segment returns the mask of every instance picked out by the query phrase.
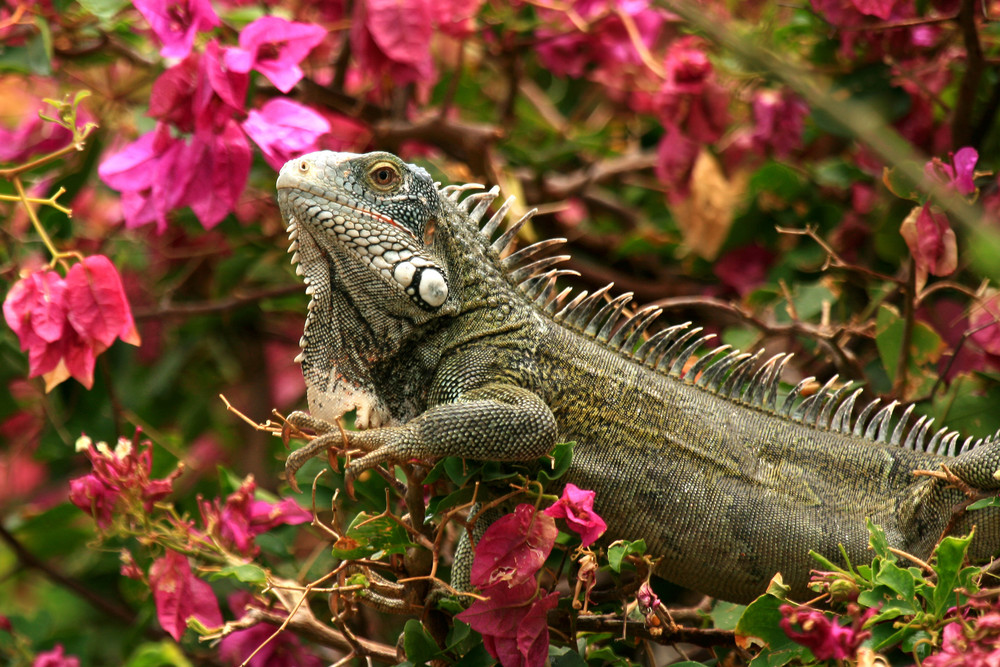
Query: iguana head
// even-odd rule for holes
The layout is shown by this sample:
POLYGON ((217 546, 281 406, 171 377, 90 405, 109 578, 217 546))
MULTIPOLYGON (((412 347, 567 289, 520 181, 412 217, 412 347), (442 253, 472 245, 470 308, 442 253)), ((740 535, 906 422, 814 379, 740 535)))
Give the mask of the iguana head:
POLYGON ((407 379, 408 386, 399 386, 404 370, 419 378, 418 360, 391 361, 408 342, 425 332, 427 324, 455 312, 457 297, 449 281, 450 270, 440 235, 442 218, 455 208, 442 199, 427 171, 383 152, 360 155, 324 151, 306 154, 283 165, 277 180, 279 206, 287 224, 296 271, 303 276, 311 299, 298 360, 302 363, 312 415, 332 421, 357 408, 356 424, 362 428, 405 420, 405 397, 420 392, 420 379, 407 379))
POLYGON ((299 257, 307 274, 309 265, 325 258, 346 288, 359 295, 367 294, 372 305, 397 315, 407 315, 416 320, 425 320, 444 307, 450 295, 446 267, 433 256, 432 239, 441 210, 440 198, 428 172, 420 167, 405 163, 392 154, 381 152, 359 155, 323 151, 305 155, 284 165, 277 180, 278 200, 285 219, 297 225, 299 257))

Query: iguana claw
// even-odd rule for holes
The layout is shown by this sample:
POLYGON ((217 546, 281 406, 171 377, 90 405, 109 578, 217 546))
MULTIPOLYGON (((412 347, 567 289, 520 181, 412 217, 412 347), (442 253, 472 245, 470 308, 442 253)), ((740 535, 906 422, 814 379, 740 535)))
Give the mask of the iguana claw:
POLYGON ((301 448, 291 451, 286 460, 285 476, 290 486, 296 493, 301 492, 294 474, 310 459, 339 446, 346 446, 342 432, 335 424, 319 419, 300 411, 296 411, 288 416, 283 434, 285 438, 289 426, 299 429, 307 428, 316 432, 317 436, 301 448))

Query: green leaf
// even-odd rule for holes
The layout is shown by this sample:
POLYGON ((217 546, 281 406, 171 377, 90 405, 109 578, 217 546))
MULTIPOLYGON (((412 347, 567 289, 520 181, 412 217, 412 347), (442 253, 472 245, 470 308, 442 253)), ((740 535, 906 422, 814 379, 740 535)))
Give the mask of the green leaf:
POLYGON ((380 558, 385 555, 402 553, 409 547, 413 545, 409 540, 405 529, 396 522, 385 516, 374 515, 361 511, 354 519, 344 534, 333 547, 333 556, 343 559, 354 559, 363 557, 380 558))
POLYGON ((883 530, 878 526, 872 522, 870 518, 866 518, 866 526, 870 534, 870 544, 877 557, 892 563, 896 562, 897 557, 889 549, 888 541, 883 530))
POLYGON ((136 649, 125 663, 123 667, 191 667, 192 663, 184 654, 180 646, 172 641, 163 641, 156 643, 143 643, 136 649))
POLYGON ((572 461, 573 449, 576 443, 571 441, 571 442, 557 444, 551 452, 552 459, 550 465, 546 465, 547 461, 544 461, 537 478, 544 484, 559 478, 568 470, 572 461))
MULTIPOLYGON (((876 323, 876 344, 884 367, 889 377, 896 377, 898 369, 899 356, 905 329, 905 322, 896 309, 884 304, 879 310, 876 323)), ((916 321, 912 323, 909 358, 910 368, 917 370, 937 363, 945 346, 941 338, 931 327, 922 322, 916 321)))
POLYGON ((470 651, 466 653, 463 657, 453 664, 452 667, 491 667, 497 664, 496 660, 487 652, 484 646, 481 643, 470 651))
POLYGON ((883 182, 889 191, 899 198, 909 200, 916 202, 920 202, 922 198, 920 190, 896 168, 885 167, 883 170, 883 182))
POLYGON ((440 649, 432 638, 424 629, 422 624, 417 619, 410 619, 405 623, 403 637, 403 646, 407 658, 416 665, 420 665, 430 661, 440 653, 440 649))
POLYGON ((559 647, 550 645, 549 650, 549 660, 551 667, 587 667, 588 663, 577 651, 567 647, 559 647))
POLYGON ((438 515, 451 508, 470 502, 475 494, 475 488, 470 485, 459 488, 446 496, 439 496, 432 498, 428 505, 428 516, 433 516, 438 515))
POLYGON ((216 572, 211 573, 210 580, 216 580, 226 578, 233 578, 241 582, 259 585, 265 585, 267 579, 265 570, 258 566, 253 564, 244 564, 227 566, 216 572))
POLYGON ((130 4, 129 0, 79 0, 79 3, 85 10, 106 22, 115 16, 117 13, 130 4))
POLYGON ((1000 497, 995 496, 993 497, 980 499, 974 502, 967 507, 967 510, 977 510, 992 507, 1000 507, 1000 497))
POLYGON ((714 625, 717 629, 728 630, 734 630, 740 618, 746 610, 747 606, 723 601, 718 601, 709 613, 714 625))
POLYGON ((735 630, 736 634, 743 637, 753 637, 763 642, 766 648, 750 663, 751 667, 779 667, 799 659, 805 660, 812 655, 810 651, 787 636, 780 626, 781 615, 780 608, 785 602, 769 595, 763 595, 754 600, 746 609, 737 623, 735 630))
POLYGON ((874 578, 875 583, 885 585, 895 593, 904 599, 913 599, 915 592, 915 583, 913 573, 906 569, 901 568, 891 561, 883 560, 879 565, 878 571, 874 578))
POLYGON ((938 618, 942 617, 948 608, 956 604, 956 596, 954 589, 960 585, 968 583, 960 581, 968 547, 972 539, 972 532, 968 536, 961 538, 950 536, 943 538, 935 550, 934 554, 936 558, 932 566, 938 577, 931 599, 932 605, 931 612, 938 618))
POLYGON ((619 541, 610 545, 608 549, 608 559, 611 569, 615 572, 620 572, 622 563, 625 557, 630 554, 641 555, 645 553, 646 549, 645 541, 640 539, 632 542, 626 541, 619 541))

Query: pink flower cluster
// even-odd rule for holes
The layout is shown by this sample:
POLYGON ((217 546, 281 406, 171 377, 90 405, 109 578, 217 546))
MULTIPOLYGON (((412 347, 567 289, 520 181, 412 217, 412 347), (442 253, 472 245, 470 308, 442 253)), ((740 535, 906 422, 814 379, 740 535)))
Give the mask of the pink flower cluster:
POLYGON ((69 655, 65 655, 63 645, 56 645, 53 649, 38 653, 32 663, 32 667, 80 667, 80 660, 75 656, 69 655))
POLYGON ((223 620, 217 599, 209 584, 196 577, 192 571, 188 557, 176 551, 168 549, 163 557, 157 559, 151 564, 149 575, 149 584, 152 591, 160 625, 174 640, 179 642, 187 627, 187 619, 193 617, 207 627, 212 628, 222 626, 223 620))
POLYGON ((5 320, 18 337, 22 348, 29 356, 29 377, 44 376, 47 390, 72 376, 89 389, 92 385, 95 360, 117 338, 134 345, 139 345, 140 341, 118 272, 108 258, 102 255, 92 255, 71 266, 65 279, 58 272, 50 270, 33 272, 17 282, 8 293, 3 305, 5 320))
POLYGON ((205 531, 224 547, 244 556, 253 557, 259 550, 254 541, 255 537, 280 525, 298 525, 312 521, 312 514, 300 506, 290 497, 275 503, 255 499, 256 484, 252 477, 248 477, 237 490, 228 496, 223 504, 218 498, 209 501, 199 498, 199 506, 205 531))
MULTIPOLYGON (((928 275, 945 276, 954 272, 958 265, 956 236, 945 213, 929 202, 925 202, 922 206, 914 208, 901 225, 900 231, 913 257, 917 272, 917 284, 922 287, 928 275)), ((936 157, 927 163, 924 170, 928 180, 967 197, 975 193, 974 172, 978 157, 977 150, 966 146, 953 154, 951 165, 936 157)))
POLYGON ((862 629, 864 623, 876 613, 876 609, 872 608, 861 612, 858 605, 851 603, 848 607, 852 620, 849 626, 841 625, 826 614, 817 610, 785 604, 780 607, 782 617, 779 623, 788 637, 810 649, 816 659, 821 661, 855 659, 860 645, 872 633, 862 629))
POLYGON ((122 210, 128 228, 156 222, 158 233, 165 229, 169 212, 189 205, 206 230, 217 224, 234 208, 247 183, 251 164, 249 137, 260 146, 269 163, 276 168, 291 156, 317 149, 317 140, 332 129, 325 117, 296 102, 282 98, 271 99, 258 110, 245 108, 250 71, 258 71, 284 93, 290 91, 304 75, 299 63, 326 37, 326 30, 315 24, 295 22, 267 15, 247 25, 240 34, 238 47, 224 47, 212 39, 201 52, 192 49, 194 34, 217 26, 218 19, 207 0, 178 1, 164 8, 163 3, 137 2, 163 46, 161 54, 184 59, 164 72, 153 84, 148 115, 158 120, 156 128, 102 161, 98 173, 106 184, 122 193, 122 210))
POLYGON ((113 450, 104 442, 93 443, 86 435, 78 440, 77 447, 85 452, 94 470, 85 476, 71 480, 69 498, 74 505, 93 516, 98 526, 106 530, 111 524, 115 514, 133 513, 138 514, 151 512, 155 503, 163 499, 172 492, 174 479, 181 474, 179 468, 163 479, 152 479, 152 444, 148 441, 138 443, 139 431, 133 440, 121 438, 113 450))
POLYGON ((519 505, 514 512, 499 519, 488 528, 476 548, 470 582, 479 589, 487 599, 474 602, 469 608, 456 616, 482 634, 486 650, 506 667, 535 667, 544 664, 548 654, 547 612, 557 606, 558 594, 554 592, 544 596, 539 590, 536 578, 552 549, 558 532, 553 517, 564 518, 571 529, 580 534, 585 547, 598 538, 606 528, 605 522, 593 511, 594 492, 582 490, 568 483, 561 499, 541 513, 529 504, 519 505))
POLYGON ((945 626, 942 632, 942 647, 940 651, 927 657, 921 664, 925 667, 995 667, 1000 664, 1000 605, 994 605, 992 609, 988 609, 983 615, 973 620, 958 620, 945 626))

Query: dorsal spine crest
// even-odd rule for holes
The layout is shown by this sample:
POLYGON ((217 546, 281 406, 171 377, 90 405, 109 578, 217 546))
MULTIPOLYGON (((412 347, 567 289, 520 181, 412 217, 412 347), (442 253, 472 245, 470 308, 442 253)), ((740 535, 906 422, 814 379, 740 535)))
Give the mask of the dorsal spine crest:
MULTIPOLYGON (((596 342, 651 369, 733 401, 771 413, 780 418, 882 444, 954 457, 1000 437, 1000 433, 984 438, 969 437, 959 446, 960 433, 944 427, 927 438, 935 419, 922 416, 911 422, 914 406, 909 404, 897 419, 893 419, 899 401, 893 401, 879 409, 881 398, 872 399, 854 418, 855 406, 864 389, 850 382, 838 385, 836 374, 819 389, 802 397, 815 383, 813 376, 803 379, 778 402, 781 377, 793 354, 779 353, 758 364, 764 350, 749 354, 726 344, 705 351, 692 365, 688 362, 715 337, 689 322, 670 326, 647 336, 646 331, 663 311, 654 305, 647 306, 630 315, 623 314, 634 296, 631 292, 609 297, 613 282, 590 293, 567 287, 558 292, 557 279, 579 273, 553 267, 569 259, 568 255, 543 256, 547 251, 566 242, 564 238, 544 239, 511 253, 514 241, 522 227, 538 212, 533 208, 512 223, 495 241, 493 237, 515 203, 511 195, 479 229, 482 240, 493 254, 499 269, 520 292, 554 322, 596 342)), ((480 184, 442 186, 438 191, 477 227, 499 194, 499 187, 461 197, 465 193, 484 188, 480 184)))

